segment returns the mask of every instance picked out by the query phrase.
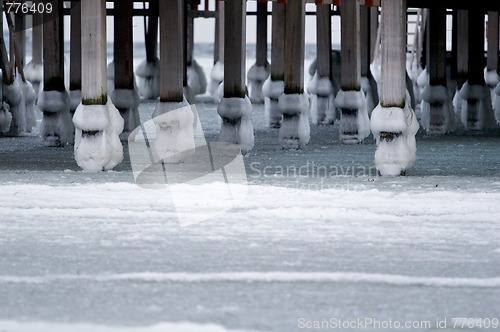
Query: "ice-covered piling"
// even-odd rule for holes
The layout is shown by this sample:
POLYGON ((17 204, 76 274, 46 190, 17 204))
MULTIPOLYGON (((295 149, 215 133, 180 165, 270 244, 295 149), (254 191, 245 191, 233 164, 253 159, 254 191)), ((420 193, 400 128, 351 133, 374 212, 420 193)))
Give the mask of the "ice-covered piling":
POLYGON ((153 148, 156 160, 160 160, 166 163, 180 163, 184 161, 189 157, 194 154, 195 145, 194 134, 194 116, 185 97, 181 102, 159 102, 157 105, 153 114, 153 120, 156 125, 156 139, 153 148))
POLYGON ((443 8, 432 8, 428 10, 428 28, 427 50, 426 59, 427 67, 428 75, 425 79, 426 86, 421 93, 421 122, 426 131, 431 134, 444 134, 453 128, 454 118, 450 103, 451 99, 448 94, 446 68, 446 10, 443 8))
POLYGON ((187 73, 188 85, 195 96, 197 95, 204 94, 207 90, 207 80, 203 68, 199 65, 197 61, 193 59, 191 63, 187 68, 187 73))
POLYGON ((317 70, 312 79, 308 85, 308 92, 311 96, 311 116, 313 124, 333 124, 336 117, 334 102, 335 95, 334 86, 331 77, 331 50, 332 46, 331 41, 331 14, 330 5, 317 5, 316 15, 317 17, 317 49, 318 59, 316 63, 317 70))
POLYGON ((160 33, 161 37, 160 50, 161 62, 160 81, 160 100, 153 113, 153 120, 156 126, 156 139, 153 149, 157 159, 167 163, 180 163, 194 153, 195 144, 194 137, 194 116, 184 95, 184 49, 174 45, 182 45, 183 35, 182 25, 183 17, 183 1, 178 0, 168 3, 160 1, 160 33))
POLYGON ((218 100, 220 99, 218 94, 219 88, 224 79, 224 62, 220 60, 214 64, 210 74, 210 80, 211 78, 208 88, 209 94, 213 96, 214 98, 218 100))
POLYGON ((138 65, 135 71, 137 78, 137 82, 138 92, 141 97, 145 99, 157 99, 159 95, 160 79, 159 70, 160 72, 160 60, 156 57, 153 61, 149 62, 145 60, 138 65))
POLYGON ((340 138, 342 143, 347 144, 354 144, 361 143, 370 133, 369 126, 369 119, 366 104, 366 97, 361 87, 360 38, 359 40, 360 24, 360 12, 359 3, 355 1, 347 1, 341 8, 342 41, 341 56, 342 60, 341 75, 341 89, 335 99, 335 105, 341 114, 340 121, 340 138))
POLYGON ((480 10, 471 8, 468 12, 469 43, 468 48, 468 72, 467 81, 461 89, 460 96, 462 100, 461 111, 461 120, 466 129, 481 130, 494 125, 495 123, 490 90, 486 84, 484 78, 484 13, 480 10))
POLYGON ((41 127, 41 135, 46 145, 51 146, 62 146, 72 141, 74 127, 71 122, 70 107, 70 100, 66 89, 65 82, 63 35, 63 4, 60 2, 55 5, 50 18, 44 21, 44 30, 54 32, 44 34, 44 45, 43 49, 44 65, 44 78, 43 91, 39 93, 38 102, 38 106, 43 113, 43 117, 41 127))
POLYGON ((310 137, 310 128, 308 115, 309 103, 309 98, 305 93, 289 94, 283 93, 279 99, 278 108, 283 116, 282 124, 280 128, 279 137, 281 146, 286 149, 303 149, 309 143, 310 137))
POLYGON ((34 89, 30 82, 26 81, 19 80, 21 91, 23 95, 25 104, 26 132, 29 133, 37 126, 36 120, 35 108, 36 97, 37 97, 34 89))
POLYGON ((36 99, 38 98, 38 94, 40 90, 40 87, 43 83, 43 64, 41 63, 35 63, 34 60, 33 60, 28 63, 24 69, 26 79, 31 83, 34 90, 36 99))
POLYGON ((318 73, 315 74, 308 85, 308 92, 311 97, 311 119, 313 124, 333 124, 336 119, 335 95, 334 86, 331 81, 330 77, 320 77, 318 73))
POLYGON ((224 53, 227 60, 224 69, 224 78, 223 97, 217 109, 218 113, 222 119, 221 132, 220 130, 219 141, 226 142, 238 145, 244 153, 252 149, 254 144, 254 138, 253 127, 251 119, 252 106, 250 100, 246 95, 245 90, 245 75, 244 71, 246 56, 245 46, 246 0, 237 0, 230 2, 226 2, 224 10, 224 20, 227 26, 232 28, 225 30, 225 46, 224 53))
POLYGON ((419 125, 414 112, 411 108, 409 95, 407 94, 404 108, 398 107, 385 107, 380 104, 376 107, 372 114, 371 123, 371 130, 377 142, 377 149, 375 155, 375 164, 381 175, 393 176, 397 176, 405 173, 407 169, 413 166, 416 160, 416 141, 415 136, 419 129, 419 125))
POLYGON ((304 92, 304 51, 305 35, 304 31, 305 27, 305 3, 302 1, 293 1, 286 5, 285 35, 284 74, 284 92, 280 97, 278 103, 278 108, 283 116, 279 134, 279 138, 281 146, 286 149, 302 149, 308 144, 310 137, 310 131, 308 115, 309 105, 309 98, 304 92))
POLYGON ((267 124, 270 128, 279 128, 283 117, 278 107, 278 102, 279 98, 284 92, 284 68, 285 28, 285 5, 277 2, 273 2, 272 7, 272 47, 270 72, 270 76, 265 82, 263 86, 263 93, 265 97, 265 116, 267 124))
POLYGON ((270 76, 265 82, 263 86, 263 92, 265 96, 265 116, 267 125, 271 128, 279 128, 281 125, 282 115, 278 107, 278 101, 280 97, 284 91, 284 81, 280 80, 274 81, 270 76))
POLYGON ((460 96, 462 100, 461 111, 461 120, 466 129, 481 130, 495 125, 494 114, 492 108, 491 96, 489 88, 483 84, 474 84, 472 85, 468 82, 466 82, 460 91, 460 96))
POLYGON ((115 5, 116 14, 114 21, 115 26, 114 33, 114 60, 109 64, 107 69, 108 85, 108 91, 113 103, 120 113, 124 121, 124 126, 122 134, 120 136, 122 140, 126 139, 129 133, 141 124, 140 123, 138 108, 140 102, 140 98, 136 87, 133 69, 133 26, 132 22, 133 0, 123 0, 115 5))
POLYGON ((366 106, 366 98, 364 92, 361 90, 357 91, 353 90, 348 91, 340 90, 335 99, 335 106, 341 111, 340 134, 340 139, 343 144, 357 144, 363 142, 364 139, 370 135, 370 121, 366 106))
POLYGON ((110 96, 113 103, 120 113, 124 121, 124 126, 122 134, 120 135, 122 139, 126 139, 127 135, 134 129, 140 125, 139 113, 138 109, 140 102, 140 98, 138 93, 135 88, 127 89, 123 89, 115 89, 111 92, 110 96))
POLYGON ((421 123, 428 133, 433 134, 444 134, 453 128, 454 119, 451 104, 451 99, 448 94, 448 90, 446 86, 436 85, 435 86, 427 85, 424 90, 422 95, 421 110, 421 123))
POLYGON ((375 164, 381 175, 388 176, 397 176, 405 173, 414 163, 416 159, 416 143, 415 136, 419 128, 419 125, 414 112, 410 105, 410 97, 406 90, 406 54, 405 50, 406 40, 405 28, 406 24, 406 0, 382 0, 382 23, 381 30, 382 50, 381 87, 380 104, 373 110, 371 120, 371 130, 377 142, 377 149, 375 155, 375 164))
POLYGON ((0 136, 3 134, 7 133, 10 129, 10 128, 12 121, 12 115, 10 112, 10 107, 8 103, 4 102, 4 94, 3 96, 4 90, 0 88, 0 136))
POLYGON ((76 110, 73 119, 75 127, 75 158, 78 164, 84 171, 95 172, 112 169, 123 160, 123 149, 119 136, 123 129, 124 121, 116 108, 107 94, 106 71, 106 57, 107 53, 105 45, 106 37, 105 5, 103 0, 86 0, 81 3, 82 16, 87 18, 82 25, 82 67, 87 69, 82 72, 82 102, 76 110))
POLYGON ((11 120, 10 129, 4 134, 7 136, 20 136, 26 134, 26 106, 23 94, 21 88, 17 79, 16 78, 12 84, 4 84, 4 97, 9 106, 11 116, 11 120))
POLYGON ((249 90, 249 94, 250 100, 254 103, 264 103, 265 95, 263 91, 263 87, 264 83, 268 78, 270 73, 269 70, 269 65, 262 66, 255 64, 249 69, 248 76, 249 90))
POLYGON ((269 68, 269 64, 267 60, 267 2, 262 2, 257 4, 257 25, 256 62, 250 69, 248 73, 249 95, 250 100, 254 103, 263 103, 265 99, 265 96, 263 92, 263 85, 269 76, 270 73, 269 68))

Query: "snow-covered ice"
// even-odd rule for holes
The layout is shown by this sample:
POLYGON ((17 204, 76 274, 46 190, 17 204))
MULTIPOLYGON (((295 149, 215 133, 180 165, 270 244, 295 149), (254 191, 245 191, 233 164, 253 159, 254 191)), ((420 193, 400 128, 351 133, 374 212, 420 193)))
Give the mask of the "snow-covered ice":
MULTIPOLYGON (((479 132, 452 132, 445 136, 417 136, 419 152, 415 167, 409 170, 406 177, 378 177, 372 162, 376 147, 370 136, 363 145, 340 145, 339 126, 311 126, 311 143, 305 151, 282 150, 277 143, 279 132, 267 129, 262 105, 255 105, 252 120, 256 134, 254 149, 243 157, 247 181, 236 185, 248 191, 245 200, 222 212, 219 204, 204 206, 212 193, 221 191, 226 184, 217 182, 192 185, 191 196, 179 196, 167 188, 147 189, 135 184, 127 149, 124 161, 112 171, 95 174, 80 171, 73 158, 71 146, 54 149, 44 147, 34 136, 0 139, 0 295, 0 329, 12 332, 80 331, 113 332, 153 332, 301 331, 297 319, 323 320, 335 317, 345 320, 369 317, 404 321, 450 319, 456 315, 467 317, 498 317, 500 292, 499 267, 500 134, 497 129, 479 132), (175 202, 177 198, 194 214, 214 213, 212 218, 188 227, 181 227, 175 202)), ((216 141, 219 130, 216 105, 197 105, 207 143, 216 141)), ((144 103, 140 106, 142 122, 151 119, 156 103, 144 103)))
MULTIPOLYGON (((213 324, 207 324, 177 323, 161 323, 149 326, 133 327, 108 326, 104 325, 88 324, 68 324, 60 323, 38 322, 6 321, 0 321, 0 328, 6 331, 11 332, 89 332, 167 332, 165 331, 174 332, 238 332, 235 330, 228 330, 220 326, 213 324)), ((245 332, 240 330, 240 332, 245 332)))

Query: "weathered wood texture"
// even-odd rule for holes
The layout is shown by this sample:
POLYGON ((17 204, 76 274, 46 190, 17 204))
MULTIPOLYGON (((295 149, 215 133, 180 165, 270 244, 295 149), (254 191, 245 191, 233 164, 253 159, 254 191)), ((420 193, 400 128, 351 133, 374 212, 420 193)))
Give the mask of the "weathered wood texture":
POLYGON ((160 68, 161 72, 160 89, 160 102, 181 102, 183 98, 184 41, 183 24, 183 12, 182 8, 183 4, 183 0, 164 0, 160 2, 160 11, 161 15, 160 24, 160 68))
POLYGON ((341 68, 341 87, 343 91, 360 90, 361 65, 360 56, 360 7, 358 1, 343 1, 341 7, 341 57, 342 61, 341 68))
POLYGON ((245 95, 245 72, 246 50, 246 0, 234 0, 232 1, 226 1, 224 10, 225 12, 224 18, 226 27, 224 40, 225 46, 224 55, 226 60, 224 67, 224 98, 236 97, 243 98, 245 95))
POLYGON ((285 22, 286 10, 285 5, 277 2, 273 2, 272 7, 272 33, 271 68, 271 79, 275 81, 280 81, 284 80, 284 69, 285 35, 285 22))
POLYGON ((82 66, 86 70, 82 70, 82 103, 85 105, 105 105, 107 101, 107 67, 106 28, 106 19, 105 10, 106 2, 103 0, 84 0, 82 3, 82 66))
POLYGON ((382 60, 381 77, 381 105, 384 107, 404 107, 406 94, 406 0, 382 0, 381 40, 381 56, 382 60))
POLYGON ((294 1, 290 1, 286 4, 285 33, 285 52, 284 59, 285 63, 284 78, 285 86, 284 90, 285 94, 292 94, 303 93, 304 89, 304 65, 305 31, 305 0, 296 0, 294 1))

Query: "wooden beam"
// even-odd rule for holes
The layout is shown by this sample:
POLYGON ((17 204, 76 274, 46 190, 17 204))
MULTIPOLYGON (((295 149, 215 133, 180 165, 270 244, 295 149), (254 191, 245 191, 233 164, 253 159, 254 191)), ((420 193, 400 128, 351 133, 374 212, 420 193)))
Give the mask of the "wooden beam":
POLYGON ((182 8, 183 4, 183 0, 162 0, 160 3, 160 37, 161 42, 160 47, 160 102, 183 102, 183 81, 184 55, 183 12, 182 8))

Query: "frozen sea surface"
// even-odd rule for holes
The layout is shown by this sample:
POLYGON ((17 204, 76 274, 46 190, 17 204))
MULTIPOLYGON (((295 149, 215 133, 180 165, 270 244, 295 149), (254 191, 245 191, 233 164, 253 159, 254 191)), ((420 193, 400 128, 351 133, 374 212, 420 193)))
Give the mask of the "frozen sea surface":
MULTIPOLYGON (((263 107, 255 106, 253 110, 256 142, 254 150, 244 157, 248 183, 245 201, 209 220, 189 227, 180 226, 167 190, 148 190, 135 185, 128 158, 113 171, 96 174, 82 173, 73 160, 72 147, 48 148, 35 136, 0 139, 0 331, 60 332, 67 331, 146 332, 301 331, 305 322, 327 321, 336 318, 346 321, 369 318, 381 321, 428 322, 432 325, 399 330, 427 331, 435 329, 437 320, 447 319, 448 330, 453 330, 453 317, 500 319, 500 130, 467 133, 455 132, 443 137, 418 136, 418 164, 402 178, 380 178, 372 168, 375 146, 372 139, 361 145, 345 146, 339 144, 338 126, 312 126, 311 142, 305 151, 280 150, 277 131, 264 128, 263 107)), ((197 104, 207 140, 215 141, 219 127, 214 104, 197 104)), ((141 120, 149 120, 154 103, 142 103, 141 120)), ((217 189, 220 183, 200 187, 201 194, 217 189)), ((373 326, 358 326, 350 330, 381 331, 373 326)), ((193 196, 193 210, 199 209, 193 196)))

